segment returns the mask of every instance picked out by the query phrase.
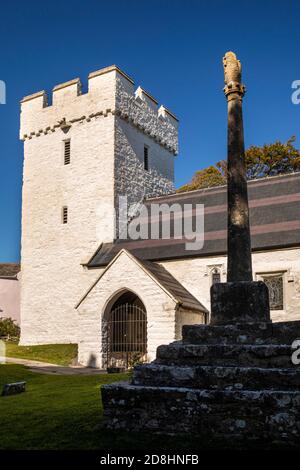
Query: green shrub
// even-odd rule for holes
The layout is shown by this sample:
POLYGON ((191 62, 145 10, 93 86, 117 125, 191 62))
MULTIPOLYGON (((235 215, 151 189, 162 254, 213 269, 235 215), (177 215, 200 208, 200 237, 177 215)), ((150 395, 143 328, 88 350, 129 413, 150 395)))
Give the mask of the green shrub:
POLYGON ((20 327, 14 322, 16 321, 11 318, 2 318, 1 316, 0 321, 0 337, 8 339, 14 339, 18 340, 20 336, 20 327))

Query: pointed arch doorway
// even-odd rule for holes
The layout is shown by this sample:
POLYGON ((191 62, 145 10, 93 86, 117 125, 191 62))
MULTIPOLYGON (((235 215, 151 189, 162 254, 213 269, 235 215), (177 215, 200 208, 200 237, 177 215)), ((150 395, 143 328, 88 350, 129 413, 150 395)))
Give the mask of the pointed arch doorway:
POLYGON ((145 306, 139 297, 134 293, 130 291, 124 291, 120 293, 111 301, 107 307, 103 317, 102 328, 102 342, 103 362, 106 368, 119 368, 127 370, 131 368, 138 362, 145 362, 147 358, 147 315, 145 306))

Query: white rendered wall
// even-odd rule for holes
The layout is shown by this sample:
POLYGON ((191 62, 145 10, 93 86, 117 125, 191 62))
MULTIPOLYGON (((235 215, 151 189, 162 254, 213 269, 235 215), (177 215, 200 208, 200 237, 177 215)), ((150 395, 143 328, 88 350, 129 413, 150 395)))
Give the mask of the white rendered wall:
POLYGON ((65 137, 61 130, 52 134, 30 140, 25 142, 25 158, 23 196, 22 239, 22 286, 21 309, 22 332, 21 339, 22 344, 37 343, 77 342, 77 319, 74 307, 78 299, 91 282, 95 273, 86 271, 80 264, 100 242, 98 237, 102 235, 107 241, 113 239, 113 225, 108 223, 101 229, 102 220, 97 217, 102 204, 113 208, 114 195, 113 188, 113 148, 114 116, 99 118, 90 123, 75 124, 67 135, 71 140, 71 165, 63 165, 62 141, 65 137), (68 224, 62 224, 61 213, 63 205, 68 207, 68 224))
POLYGON ((102 367, 102 351, 101 322, 108 303, 119 292, 123 290, 129 290, 135 293, 143 302, 147 312, 147 326, 148 360, 154 360, 156 353, 156 348, 161 344, 167 344, 175 340, 175 310, 176 304, 161 288, 158 284, 153 281, 137 264, 123 252, 104 274, 80 305, 78 309, 79 314, 80 338, 78 347, 79 351, 79 362, 82 364, 92 364, 102 367))
POLYGON ((200 324, 204 324, 205 322, 205 315, 200 312, 190 311, 185 309, 179 308, 178 308, 176 312, 175 336, 176 341, 177 340, 181 340, 182 336, 182 327, 185 325, 200 324))
MULTIPOLYGON (((280 272, 284 273, 284 310, 275 310, 271 311, 271 316, 273 321, 285 321, 300 320, 300 249, 288 249, 286 250, 277 250, 265 252, 256 252, 252 254, 254 278, 258 280, 261 273, 266 274, 280 272)), ((226 269, 227 263, 226 256, 217 256, 219 257, 194 258, 182 260, 161 262, 161 264, 180 282, 210 311, 210 299, 211 271, 216 267, 220 269, 222 282, 226 282, 226 269)))

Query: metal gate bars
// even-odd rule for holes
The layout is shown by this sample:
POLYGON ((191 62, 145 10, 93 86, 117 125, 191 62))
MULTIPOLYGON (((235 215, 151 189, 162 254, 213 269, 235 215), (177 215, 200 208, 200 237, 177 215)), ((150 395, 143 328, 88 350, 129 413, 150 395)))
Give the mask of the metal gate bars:
POLYGON ((103 320, 103 356, 106 368, 113 368, 130 369, 137 363, 146 361, 147 347, 147 322, 146 311, 135 304, 126 303, 118 306, 111 311, 107 320, 103 320))

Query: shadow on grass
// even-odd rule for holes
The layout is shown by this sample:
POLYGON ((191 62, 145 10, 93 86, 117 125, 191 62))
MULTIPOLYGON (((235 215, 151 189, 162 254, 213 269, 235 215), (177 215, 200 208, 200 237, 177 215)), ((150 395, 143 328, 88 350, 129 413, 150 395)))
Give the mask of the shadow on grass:
MULTIPOLYGON (((25 449, 56 450, 119 450, 167 451, 194 451, 230 449, 229 445, 222 442, 209 442, 205 436, 186 435, 182 436, 159 435, 150 433, 136 433, 107 430, 103 428, 102 419, 102 405, 100 391, 101 385, 128 379, 128 374, 106 374, 87 376, 59 376, 40 374, 29 371, 26 367, 18 365, 9 364, 0 366, 0 390, 5 383, 26 380, 26 392, 19 395, 4 397, 0 397, 0 415, 1 419, 0 434, 0 449, 21 450, 25 449)), ((265 442, 253 443, 249 442, 246 449, 273 449, 265 442)), ((231 448, 236 450, 245 448, 234 443, 231 448)))

